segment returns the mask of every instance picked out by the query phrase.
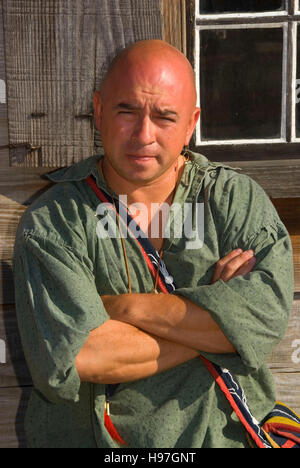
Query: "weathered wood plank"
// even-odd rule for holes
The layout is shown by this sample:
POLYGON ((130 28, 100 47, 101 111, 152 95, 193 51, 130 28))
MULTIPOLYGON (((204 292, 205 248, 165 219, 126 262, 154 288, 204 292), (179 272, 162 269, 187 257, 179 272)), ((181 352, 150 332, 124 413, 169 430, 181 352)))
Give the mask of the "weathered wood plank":
POLYGON ((300 415, 300 372, 296 373, 273 373, 273 374, 277 389, 277 400, 281 401, 293 409, 293 410, 300 415))
POLYGON ((187 39, 186 35, 187 31, 186 18, 186 0, 162 0, 163 24, 163 40, 169 43, 178 49, 186 55, 187 53, 187 39))
MULTIPOLYGON (((300 178, 300 159, 284 159, 271 161, 270 160, 252 161, 228 161, 224 163, 232 167, 238 167, 242 169, 242 173, 246 174, 254 179, 257 183, 261 185, 271 198, 291 198, 300 197, 300 186, 299 182, 300 178)), ((201 152, 206 155, 204 147, 201 152)), ((214 160, 211 156, 209 159, 214 160)))
POLYGON ((290 234, 300 234, 300 198, 273 198, 272 201, 280 217, 287 226, 290 226, 290 234))
POLYGON ((0 365, 0 387, 14 387, 18 386, 31 385, 31 379, 25 360, 18 329, 15 310, 15 306, 1 306, 0 311, 0 338, 1 342, 0 365))
POLYGON ((0 259, 4 260, 12 258, 16 232, 21 216, 25 212, 26 208, 25 206, 17 204, 2 204, 0 207, 0 259))
MULTIPOLYGON (((47 179, 43 177, 43 173, 49 172, 49 169, 43 168, 38 169, 36 168, 27 169, 23 168, 0 167, 0 193, 7 198, 4 204, 10 204, 9 200, 22 205, 29 205, 44 191, 51 187, 52 183, 47 179)), ((0 159, 1 157, 1 151, 0 153, 0 159)))
MULTIPOLYGON (((5 150, 0 150, 0 180, 1 178, 1 172, 3 168, 6 168, 6 170, 9 166, 9 153, 8 149, 3 149, 5 150)), ((2 141, 0 139, 0 141, 2 145, 2 141)))
POLYGON ((300 198, 285 198, 283 199, 272 199, 273 204, 277 210, 280 217, 287 228, 290 234, 293 246, 294 272, 295 270, 295 292, 300 292, 300 198))
POLYGON ((298 235, 291 235, 291 237, 293 248, 294 267, 295 277, 295 292, 300 292, 300 234, 298 235))
MULTIPOLYGON (((107 61, 122 47, 136 40, 157 37, 161 37, 161 25, 162 21, 160 0, 88 0, 75 0, 71 2, 53 2, 53 0, 29 0, 22 4, 17 0, 3 0, 9 129, 9 138, 11 144, 27 142, 41 149, 30 156, 27 162, 28 166, 39 166, 58 167, 71 164, 86 158, 94 152, 94 129, 92 113, 92 97, 97 84, 101 81, 107 61)), ((13 157, 11 152, 11 163, 16 166, 25 164, 21 154, 13 157)))
POLYGON ((0 448, 26 448, 26 443, 24 429, 24 422, 25 414, 29 398, 31 392, 31 388, 23 387, 25 388, 0 388, 0 399, 1 403, 0 408, 0 448))
MULTIPOLYGON (((298 379, 300 378, 300 299, 295 299, 293 306, 293 310, 290 319, 287 331, 282 341, 273 352, 268 359, 268 363, 271 369, 277 372, 284 372, 286 373, 299 372, 298 379)), ((299 379, 298 383, 300 391, 300 381, 299 379)))
POLYGON ((3 118, 0 118, 0 146, 3 146, 8 144, 8 124, 7 119, 3 118))

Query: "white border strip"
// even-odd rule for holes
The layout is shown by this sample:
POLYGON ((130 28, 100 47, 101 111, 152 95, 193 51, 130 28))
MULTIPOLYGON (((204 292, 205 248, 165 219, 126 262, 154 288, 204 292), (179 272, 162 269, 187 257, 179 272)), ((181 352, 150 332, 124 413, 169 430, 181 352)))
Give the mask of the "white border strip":
POLYGON ((252 24, 208 25, 204 25, 196 26, 195 53, 195 71, 197 95, 197 106, 201 108, 200 95, 200 91, 201 87, 200 82, 200 50, 201 40, 200 36, 201 30, 234 29, 244 29, 279 28, 283 29, 283 58, 282 71, 283 75, 282 92, 282 104, 281 127, 281 137, 274 139, 263 139, 219 140, 210 140, 206 141, 201 139, 201 114, 196 129, 196 146, 219 145, 248 144, 281 143, 286 143, 286 83, 287 61, 287 51, 288 29, 287 23, 278 23, 266 24, 262 23, 260 24, 252 24))

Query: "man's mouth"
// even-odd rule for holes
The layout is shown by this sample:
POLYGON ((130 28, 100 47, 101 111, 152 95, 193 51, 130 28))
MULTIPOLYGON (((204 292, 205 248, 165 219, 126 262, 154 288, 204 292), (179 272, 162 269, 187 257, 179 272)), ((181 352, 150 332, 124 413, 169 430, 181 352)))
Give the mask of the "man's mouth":
POLYGON ((143 155, 131 154, 127 154, 127 158, 128 157, 133 160, 139 162, 146 162, 151 161, 156 158, 152 155, 143 155))

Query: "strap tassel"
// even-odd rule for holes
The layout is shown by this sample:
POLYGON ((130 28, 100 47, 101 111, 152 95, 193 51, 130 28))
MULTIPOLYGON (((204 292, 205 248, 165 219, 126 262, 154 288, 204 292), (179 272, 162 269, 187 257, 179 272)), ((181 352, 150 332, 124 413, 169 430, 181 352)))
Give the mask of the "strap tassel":
POLYGON ((110 417, 110 412, 109 403, 107 400, 105 404, 104 417, 104 423, 105 427, 109 433, 112 439, 123 445, 126 445, 126 442, 121 438, 113 424, 110 417))

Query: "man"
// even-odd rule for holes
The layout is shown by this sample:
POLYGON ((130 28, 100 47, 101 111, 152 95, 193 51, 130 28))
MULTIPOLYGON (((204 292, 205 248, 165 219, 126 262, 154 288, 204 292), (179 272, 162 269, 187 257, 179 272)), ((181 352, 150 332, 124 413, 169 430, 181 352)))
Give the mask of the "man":
MULTIPOLYGON (((25 354, 34 384, 26 419, 27 444, 32 447, 121 447, 113 437, 114 428, 127 447, 187 447, 247 447, 244 429, 199 357, 200 354, 235 373, 244 390, 254 417, 260 422, 275 405, 275 392, 273 380, 264 360, 284 334, 293 300, 293 271, 290 239, 275 210, 262 189, 250 179, 221 164, 208 161, 204 156, 181 151, 189 142, 199 116, 192 68, 183 55, 162 41, 142 41, 127 48, 113 61, 94 100, 96 125, 100 129, 105 157, 95 156, 48 176, 56 184, 36 201, 24 214, 17 233, 14 260, 18 321, 25 354), (134 236, 102 236, 98 226, 99 190, 112 200, 112 214, 120 197, 125 197, 131 216, 148 235, 151 251, 158 255, 155 269, 134 236), (192 225, 178 237, 173 233, 185 223, 170 212, 171 234, 165 237, 167 223, 158 212, 162 203, 187 208, 192 225), (113 388, 109 402, 111 423, 103 416, 107 390, 113 388), (160 273, 173 289, 170 294, 161 294, 160 273), (194 243, 190 231, 196 235, 203 227, 205 236, 194 243), (136 203, 146 208, 140 217, 136 203), (203 207, 203 219, 196 214, 203 207), (93 178, 94 188, 86 181, 93 178)), ((112 221, 121 233, 121 215, 112 221)))

